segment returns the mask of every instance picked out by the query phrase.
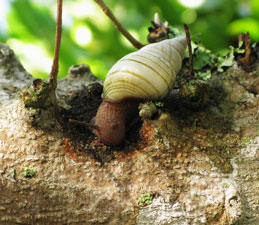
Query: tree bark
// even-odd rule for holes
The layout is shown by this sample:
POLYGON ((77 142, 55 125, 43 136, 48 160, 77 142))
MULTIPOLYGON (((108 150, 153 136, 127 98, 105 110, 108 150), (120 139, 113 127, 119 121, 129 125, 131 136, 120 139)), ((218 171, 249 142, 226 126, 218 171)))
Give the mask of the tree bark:
MULTIPOLYGON (((259 114, 258 81, 259 65, 257 61, 252 72, 246 72, 236 63, 228 71, 231 75, 215 73, 210 81, 211 99, 207 108, 195 111, 184 107, 178 97, 177 93, 170 96, 165 101, 165 108, 157 119, 144 121, 140 129, 128 131, 135 135, 128 134, 128 142, 118 148, 101 147, 94 150, 91 147, 94 141, 85 146, 85 150, 78 153, 75 146, 71 146, 66 131, 47 113, 47 109, 34 110, 26 108, 20 99, 18 93, 32 78, 24 69, 8 46, 0 44, 0 95, 1 99, 0 114, 0 224, 125 224, 155 224, 244 224, 257 225, 259 218, 259 188, 258 161, 259 155, 258 120, 259 114), (140 208, 140 197, 143 193, 151 193, 153 197, 152 203, 140 208), (29 176, 26 169, 31 169, 36 173, 29 176), (45 126, 37 126, 42 122, 45 126), (137 146, 135 136, 139 142, 137 146)), ((86 82, 83 77, 75 78, 70 77, 59 81, 57 90, 59 106, 68 111, 72 108, 66 99, 70 98, 71 93, 78 91, 86 82)))

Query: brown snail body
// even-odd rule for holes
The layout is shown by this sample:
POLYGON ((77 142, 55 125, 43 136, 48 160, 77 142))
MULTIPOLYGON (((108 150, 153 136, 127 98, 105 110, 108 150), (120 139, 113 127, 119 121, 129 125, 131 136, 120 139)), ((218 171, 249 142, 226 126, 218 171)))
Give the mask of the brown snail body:
POLYGON ((96 116, 95 124, 86 124, 93 128, 93 132, 97 135, 104 144, 111 145, 118 145, 123 141, 126 131, 128 125, 138 113, 138 102, 146 100, 159 100, 166 96, 171 90, 175 81, 176 75, 181 68, 182 60, 184 56, 187 43, 185 37, 176 37, 178 38, 164 40, 158 43, 149 44, 137 51, 129 54, 120 59, 110 70, 107 74, 103 89, 103 101, 98 109, 96 116))
POLYGON ((103 143, 113 146, 119 145, 123 140, 128 126, 135 117, 136 119, 138 112, 138 102, 136 101, 131 102, 123 101, 119 103, 116 103, 104 100, 99 107, 96 116, 95 125, 99 128, 93 129, 93 133, 97 135, 103 143))

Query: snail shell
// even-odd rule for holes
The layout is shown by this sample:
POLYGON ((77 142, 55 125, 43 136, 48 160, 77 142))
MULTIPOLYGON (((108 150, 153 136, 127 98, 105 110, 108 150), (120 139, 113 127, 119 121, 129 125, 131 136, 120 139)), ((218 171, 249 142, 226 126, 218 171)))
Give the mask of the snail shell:
POLYGON ((137 51, 129 54, 119 60, 110 70, 107 75, 104 83, 103 94, 103 99, 113 102, 121 102, 127 99, 138 99, 155 100, 162 99, 171 89, 175 81, 176 75, 179 71, 182 65, 182 60, 184 56, 187 43, 185 37, 176 37, 178 38, 164 40, 158 43, 149 44, 137 51))

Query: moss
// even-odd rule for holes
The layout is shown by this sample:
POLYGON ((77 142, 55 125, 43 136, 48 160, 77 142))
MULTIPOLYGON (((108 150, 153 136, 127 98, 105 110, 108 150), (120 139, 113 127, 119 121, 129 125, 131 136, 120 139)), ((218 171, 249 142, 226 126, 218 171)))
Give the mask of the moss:
POLYGON ((184 103, 186 107, 195 109, 204 107, 208 102, 210 97, 209 92, 209 87, 207 83, 201 80, 191 80, 191 81, 183 83, 180 88, 179 94, 182 101, 182 103, 184 103))
POLYGON ((30 84, 26 85, 21 94, 21 98, 24 103, 26 107, 41 108, 47 108, 50 103, 50 93, 51 89, 49 83, 46 81, 40 79, 36 79, 30 84))

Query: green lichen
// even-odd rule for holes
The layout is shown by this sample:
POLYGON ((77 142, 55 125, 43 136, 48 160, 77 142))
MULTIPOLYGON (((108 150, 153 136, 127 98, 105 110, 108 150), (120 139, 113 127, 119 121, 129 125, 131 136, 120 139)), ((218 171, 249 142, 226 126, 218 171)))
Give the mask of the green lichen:
POLYGON ((228 188, 229 186, 229 184, 227 183, 223 183, 222 186, 224 188, 228 188))
POLYGON ((209 69, 205 71, 206 72, 200 71, 198 73, 198 75, 202 80, 206 81, 210 79, 211 77, 211 72, 209 69))
POLYGON ((200 45, 196 45, 196 47, 194 51, 194 69, 196 70, 200 70, 206 66, 208 65, 212 65, 214 61, 214 56, 211 52, 211 51, 207 49, 200 45))
POLYGON ((153 200, 153 196, 154 197, 152 193, 145 193, 141 195, 139 199, 139 206, 142 207, 146 206, 151 204, 153 200))
MULTIPOLYGON (((225 53, 221 54, 214 54, 209 50, 204 47, 200 42, 201 41, 192 41, 193 63, 194 61, 194 70, 197 75, 199 79, 206 81, 210 79, 213 71, 223 72, 228 68, 232 66, 235 60, 235 56, 238 54, 242 54, 246 51, 243 47, 243 41, 238 42, 238 47, 236 47, 230 46, 228 50, 225 53)), ((189 62, 187 62, 186 66, 189 66, 189 62)), ((186 53, 185 58, 189 57, 186 53)), ((255 48, 255 45, 251 47, 255 48)))
POLYGON ((156 106, 161 108, 164 107, 164 102, 158 101, 159 102, 155 102, 155 104, 156 106))
POLYGON ((27 178, 31 178, 35 176, 36 175, 36 171, 32 168, 28 168, 24 170, 24 177, 27 178))

